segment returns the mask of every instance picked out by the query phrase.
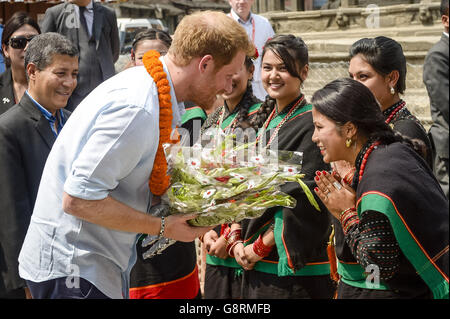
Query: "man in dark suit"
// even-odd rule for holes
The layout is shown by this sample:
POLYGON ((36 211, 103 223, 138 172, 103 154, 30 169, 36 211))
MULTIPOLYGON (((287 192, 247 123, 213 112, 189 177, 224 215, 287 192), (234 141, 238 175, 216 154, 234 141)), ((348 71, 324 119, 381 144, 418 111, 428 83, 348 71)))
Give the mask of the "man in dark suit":
POLYGON ((434 143, 435 149, 435 155, 434 168, 435 174, 448 199, 449 197, 449 0, 442 0, 440 8, 444 30, 441 39, 429 51, 425 59, 423 70, 423 79, 427 89, 430 100, 431 115, 433 123, 430 129, 430 134, 434 143))
POLYGON ((80 53, 78 85, 67 105, 68 110, 73 111, 84 98, 96 87, 102 82, 115 74, 114 63, 118 60, 120 46, 116 16, 114 11, 91 0, 70 0, 70 1, 51 7, 47 9, 41 25, 42 32, 57 32, 69 38, 77 47, 80 53))
POLYGON ((25 298, 25 282, 18 276, 18 256, 28 227, 45 162, 52 146, 70 113, 63 109, 77 84, 78 60, 78 52, 75 46, 67 39, 56 33, 47 33, 35 37, 29 44, 25 56, 25 60, 28 83, 28 89, 19 103, 0 116, 0 254, 0 298, 25 298))

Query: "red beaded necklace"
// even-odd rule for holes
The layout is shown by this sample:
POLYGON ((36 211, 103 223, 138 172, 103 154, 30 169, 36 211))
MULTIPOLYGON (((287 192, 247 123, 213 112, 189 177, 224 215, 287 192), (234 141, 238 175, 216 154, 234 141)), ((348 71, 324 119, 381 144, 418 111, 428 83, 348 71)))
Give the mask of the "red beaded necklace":
POLYGON ((405 106, 406 102, 405 101, 401 101, 403 102, 391 112, 385 121, 386 124, 389 124, 397 113, 405 106))
POLYGON ((380 144, 380 141, 376 141, 370 146, 364 155, 363 158, 360 168, 359 173, 359 181, 361 181, 363 175, 367 160, 369 156, 375 147, 380 144))
MULTIPOLYGON (((278 132, 283 125, 284 125, 286 121, 290 119, 291 115, 303 104, 300 103, 304 101, 304 96, 303 94, 295 104, 294 104, 286 115, 275 128, 275 129, 268 142, 266 146, 266 148, 268 148, 272 142, 275 137, 277 136, 278 132)), ((276 106, 274 108, 266 121, 263 126, 264 130, 266 130, 275 114, 276 110, 276 106)), ((258 141, 261 135, 261 134, 257 136, 256 141, 258 141)))

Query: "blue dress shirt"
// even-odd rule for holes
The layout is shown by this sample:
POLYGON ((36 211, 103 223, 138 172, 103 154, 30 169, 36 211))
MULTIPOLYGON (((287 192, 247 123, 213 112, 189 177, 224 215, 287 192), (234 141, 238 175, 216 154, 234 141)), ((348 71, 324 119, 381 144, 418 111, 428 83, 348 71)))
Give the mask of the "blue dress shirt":
POLYGON ((30 98, 34 103, 39 110, 47 120, 54 135, 55 135, 56 138, 63 127, 66 121, 66 120, 62 111, 62 109, 58 109, 56 112, 56 117, 50 112, 39 104, 29 93, 27 89, 25 92, 30 98), (57 127, 55 127, 55 123, 57 120, 57 127), (56 118, 59 117, 58 119, 56 118))

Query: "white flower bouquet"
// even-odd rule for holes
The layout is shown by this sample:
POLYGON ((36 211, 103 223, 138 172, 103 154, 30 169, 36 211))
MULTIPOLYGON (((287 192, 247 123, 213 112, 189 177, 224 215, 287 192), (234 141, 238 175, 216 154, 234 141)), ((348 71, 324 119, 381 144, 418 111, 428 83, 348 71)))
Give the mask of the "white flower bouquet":
POLYGON ((289 182, 298 182, 316 209, 320 210, 310 190, 301 180, 305 176, 301 173, 302 153, 296 152, 264 150, 260 152, 254 147, 255 143, 237 143, 234 135, 225 135, 218 133, 210 147, 202 147, 199 143, 189 148, 176 144, 166 145, 165 152, 171 178, 170 186, 162 199, 170 208, 170 213, 197 213, 197 217, 188 222, 194 226, 209 226, 240 221, 246 218, 253 218, 261 216, 265 210, 274 206, 295 207, 297 202, 293 197, 280 191, 280 185, 289 182))

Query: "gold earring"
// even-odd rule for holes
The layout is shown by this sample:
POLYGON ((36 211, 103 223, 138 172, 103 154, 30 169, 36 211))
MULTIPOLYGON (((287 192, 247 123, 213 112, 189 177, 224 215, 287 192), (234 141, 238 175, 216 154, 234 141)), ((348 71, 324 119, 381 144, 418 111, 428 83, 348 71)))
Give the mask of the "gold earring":
POLYGON ((349 148, 351 146, 352 142, 353 141, 349 138, 347 138, 345 142, 346 147, 349 148))
POLYGON ((392 87, 390 87, 390 93, 393 95, 395 95, 395 89, 392 87))

